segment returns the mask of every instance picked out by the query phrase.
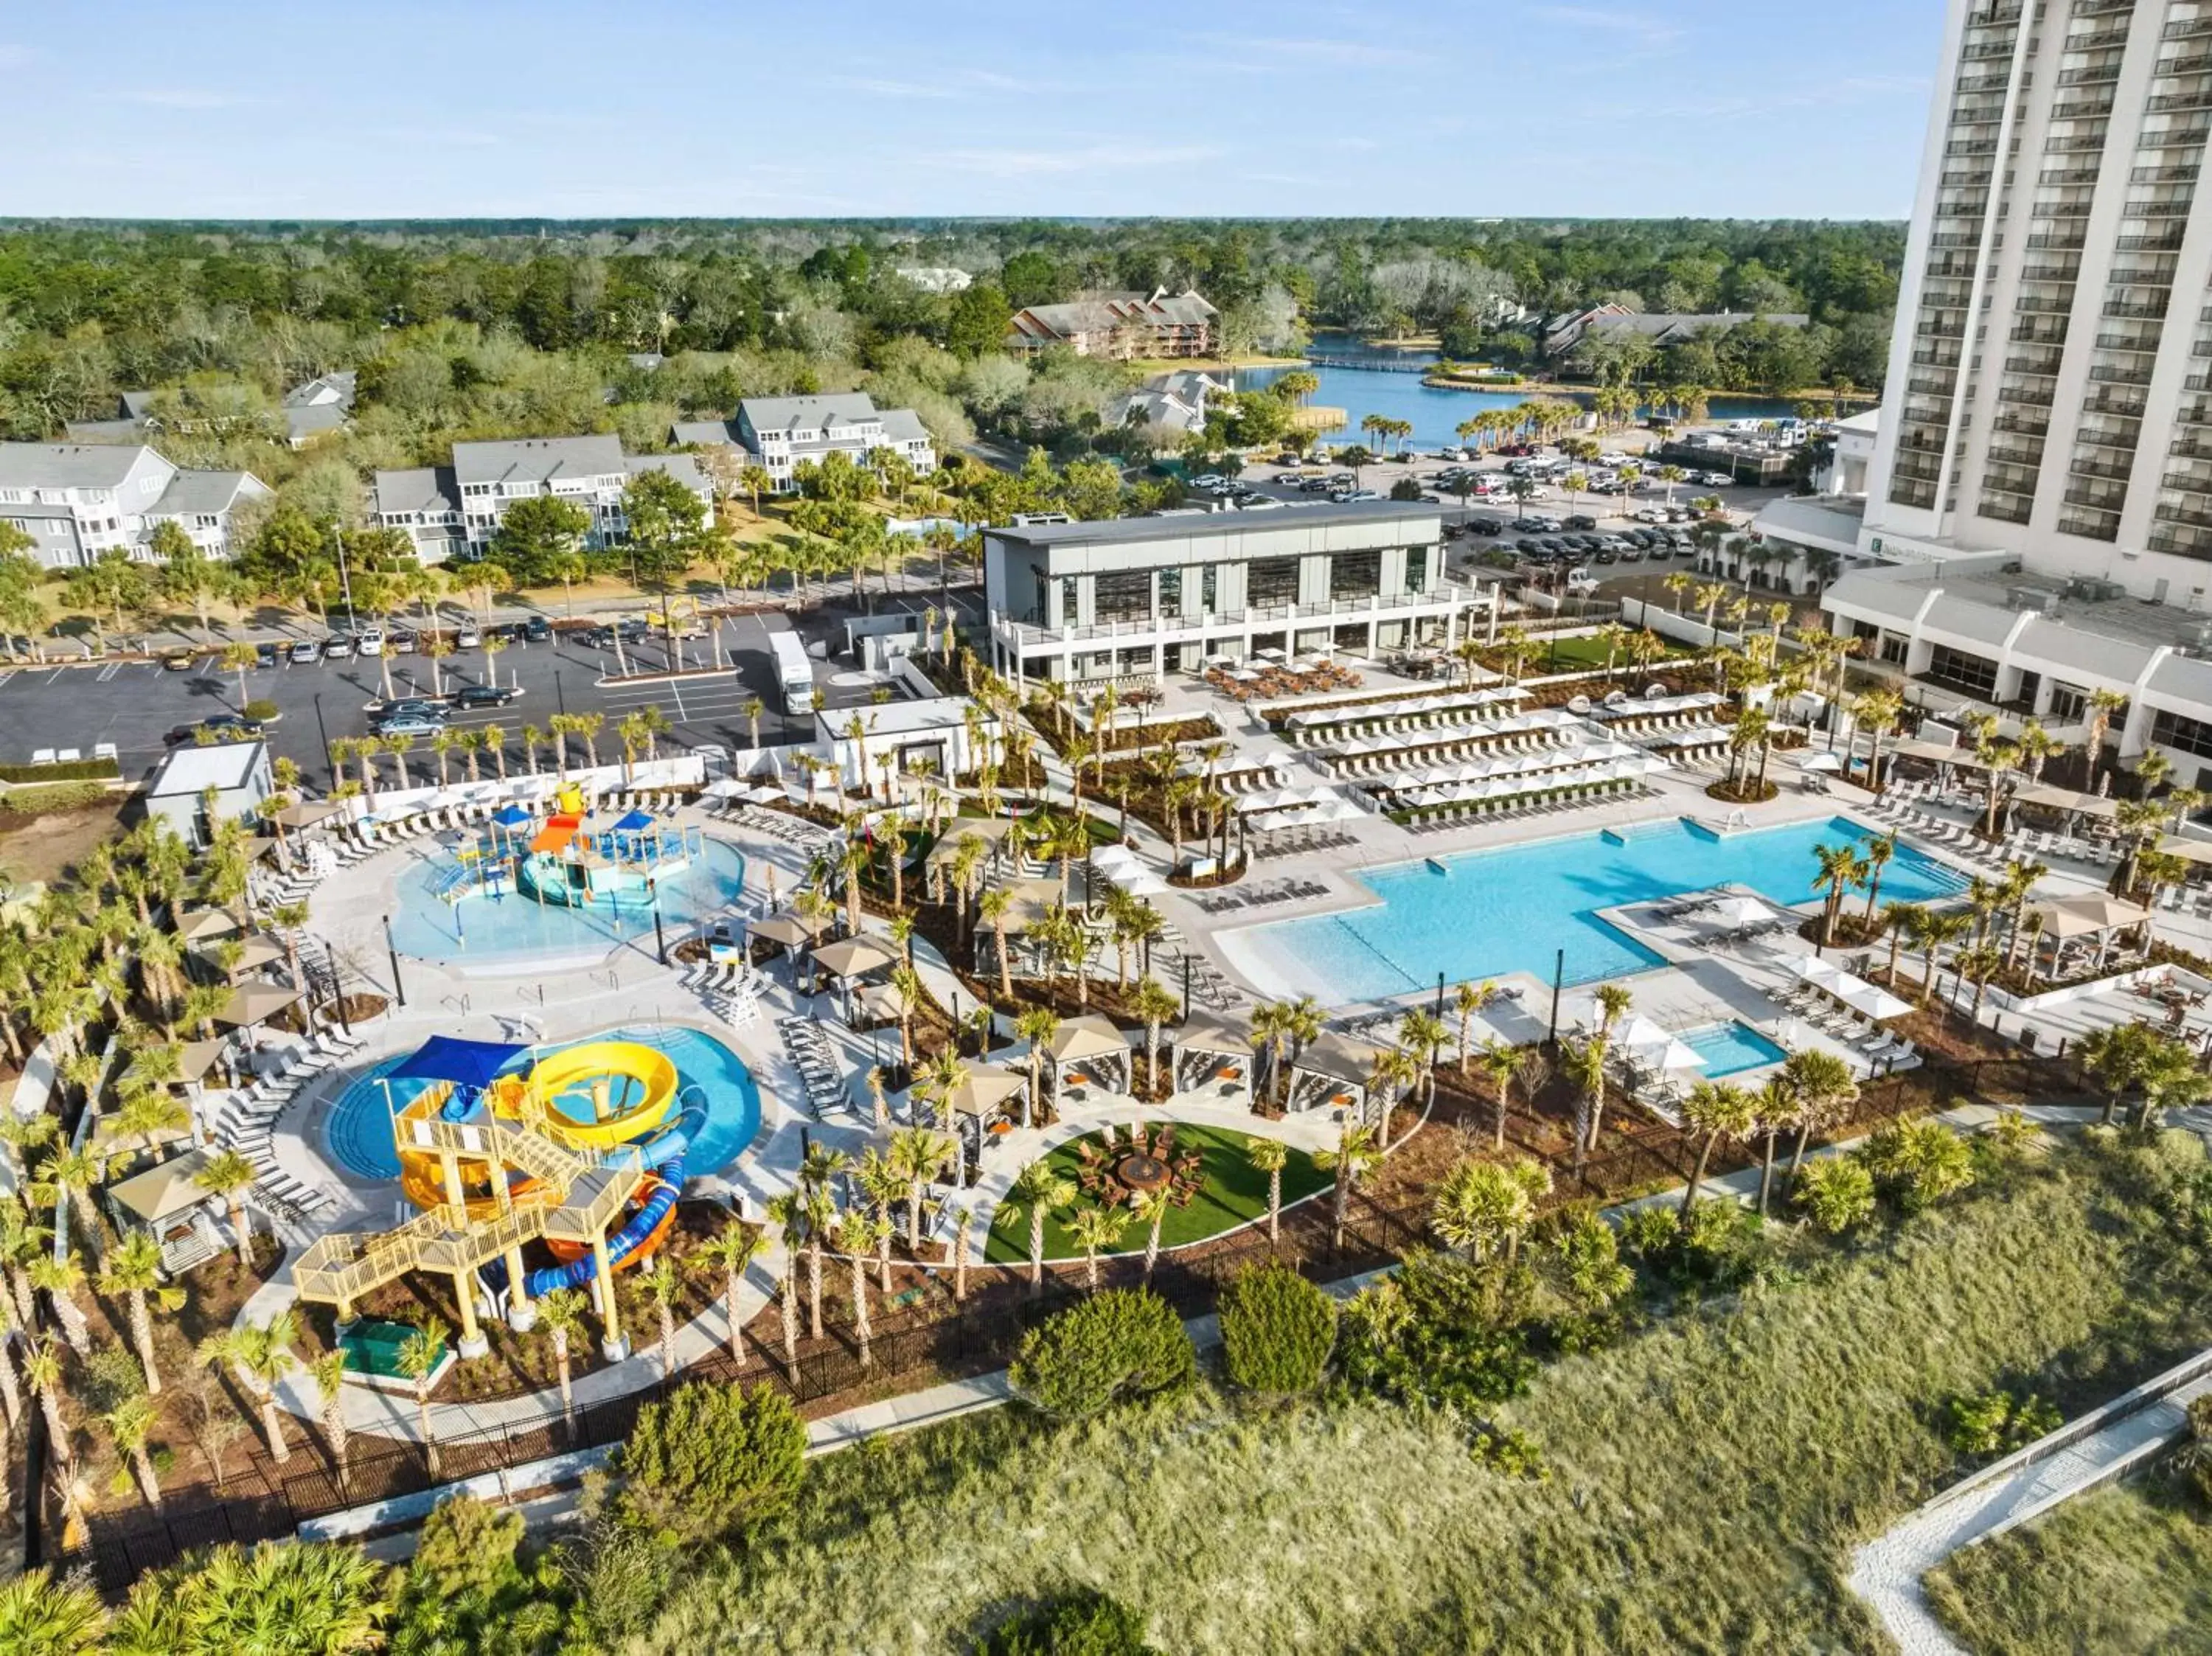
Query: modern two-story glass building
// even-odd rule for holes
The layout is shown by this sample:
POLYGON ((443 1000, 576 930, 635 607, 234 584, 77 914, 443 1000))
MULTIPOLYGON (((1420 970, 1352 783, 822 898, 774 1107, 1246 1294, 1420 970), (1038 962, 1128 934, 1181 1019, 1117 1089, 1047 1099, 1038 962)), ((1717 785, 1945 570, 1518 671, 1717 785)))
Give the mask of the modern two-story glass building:
POLYGON ((1297 653, 1332 647, 1366 653, 1420 646, 1448 647, 1466 636, 1464 616, 1486 603, 1473 587, 1446 578, 1440 513, 1433 506, 1380 502, 1161 516, 986 530, 985 572, 994 668, 1010 676, 1084 682, 1196 670, 1211 656, 1241 659, 1269 647, 1297 653))

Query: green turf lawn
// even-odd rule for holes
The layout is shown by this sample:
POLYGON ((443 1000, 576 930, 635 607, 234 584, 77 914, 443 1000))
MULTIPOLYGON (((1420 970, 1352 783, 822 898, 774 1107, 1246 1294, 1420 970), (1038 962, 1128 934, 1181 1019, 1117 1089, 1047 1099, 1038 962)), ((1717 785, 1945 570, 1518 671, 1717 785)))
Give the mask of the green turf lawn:
POLYGON ((2123 1656, 2212 1648, 2212 1509, 2179 1478, 2161 1473, 2075 1498, 2026 1528, 1954 1554, 1926 1579, 1930 1602, 1945 1625, 1974 1656, 2069 1656, 2084 1652, 2123 1656))
MULTIPOLYGON (((1250 1137, 1233 1131, 1176 1123, 1174 1135, 1180 1147, 1200 1150, 1205 1182, 1200 1194, 1187 1207, 1170 1209, 1162 1225, 1163 1247, 1174 1247, 1201 1240, 1266 1215, 1268 1177, 1251 1166, 1244 1153, 1250 1137)), ((984 1258, 994 1263, 1022 1263, 1029 1259, 1029 1222, 1025 1213, 1018 1219, 997 1218, 989 1231, 984 1258)), ((1293 1147, 1282 1171, 1282 1198, 1285 1205, 1329 1186, 1331 1175, 1315 1167, 1310 1156, 1293 1147)), ((1073 1208, 1047 1222, 1045 1251, 1048 1260, 1082 1257, 1060 1221, 1073 1216, 1073 1208)), ((1094 1134, 1059 1146, 1046 1157, 1073 1181, 1080 1168, 1076 1146, 1098 1138, 1094 1134)), ((1133 1223, 1123 1237, 1121 1251, 1135 1252, 1143 1247, 1146 1232, 1133 1223)))
MULTIPOLYGON (((1604 670, 1606 664, 1605 640, 1597 635, 1574 635, 1557 640, 1555 645, 1547 646, 1540 637, 1538 652, 1524 664, 1523 673, 1540 675, 1583 669, 1604 670)), ((1615 676, 1626 688, 1644 670, 1635 667, 1624 647, 1616 647, 1614 657, 1615 676)), ((1666 654, 1659 658, 1659 663, 1681 658, 1692 652, 1670 645, 1666 654)))

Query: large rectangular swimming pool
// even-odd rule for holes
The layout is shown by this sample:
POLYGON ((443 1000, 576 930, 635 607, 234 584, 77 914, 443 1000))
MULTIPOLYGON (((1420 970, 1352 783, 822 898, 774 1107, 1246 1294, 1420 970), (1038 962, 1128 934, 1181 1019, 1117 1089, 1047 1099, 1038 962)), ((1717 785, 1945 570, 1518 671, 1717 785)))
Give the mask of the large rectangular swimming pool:
MULTIPOLYGON (((1718 835, 1684 821, 1638 825, 1621 838, 1600 831, 1537 843, 1394 865, 1359 876, 1380 902, 1342 913, 1242 929, 1224 938, 1231 957, 1267 993, 1310 993, 1326 1005, 1378 999, 1435 987, 1440 972, 1451 983, 1524 972, 1549 981, 1557 949, 1565 949, 1565 981, 1583 984, 1647 969, 1660 958, 1595 915, 1597 911, 1730 883, 1741 884, 1778 903, 1793 906, 1814 898, 1815 846, 1872 840, 1875 832, 1845 817, 1718 835)), ((1948 896, 1964 888, 1965 877, 1901 844, 1882 877, 1881 900, 1922 901, 1948 896)))

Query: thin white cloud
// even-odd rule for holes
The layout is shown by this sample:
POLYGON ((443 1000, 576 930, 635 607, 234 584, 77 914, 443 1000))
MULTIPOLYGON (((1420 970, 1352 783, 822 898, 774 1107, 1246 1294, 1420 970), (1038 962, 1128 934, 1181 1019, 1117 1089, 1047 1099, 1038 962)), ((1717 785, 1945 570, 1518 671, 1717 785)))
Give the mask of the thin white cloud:
POLYGON ((1435 57, 1402 47, 1342 37, 1307 38, 1219 33, 1201 33, 1185 37, 1195 44, 1236 55, 1224 64, 1206 65, 1208 73, 1223 67, 1249 70, 1257 66, 1255 60, 1271 60, 1272 66, 1307 65, 1316 64, 1406 66, 1435 64, 1435 57))
POLYGON ((1055 149, 1000 148, 951 149, 921 158, 927 162, 951 170, 1005 178, 1065 175, 1097 169, 1156 167, 1188 165, 1218 157, 1219 150, 1204 146, 1144 148, 1112 143, 1055 149))
POLYGON ((942 84, 868 77, 841 77, 829 79, 823 84, 834 88, 880 97, 909 99, 950 100, 958 95, 953 88, 942 84))
POLYGON ((1650 47, 1665 46, 1680 37, 1683 32, 1680 27, 1658 17, 1638 12, 1576 5, 1540 4, 1528 9, 1522 15, 1530 18, 1595 29, 1611 33, 1631 36, 1650 47))

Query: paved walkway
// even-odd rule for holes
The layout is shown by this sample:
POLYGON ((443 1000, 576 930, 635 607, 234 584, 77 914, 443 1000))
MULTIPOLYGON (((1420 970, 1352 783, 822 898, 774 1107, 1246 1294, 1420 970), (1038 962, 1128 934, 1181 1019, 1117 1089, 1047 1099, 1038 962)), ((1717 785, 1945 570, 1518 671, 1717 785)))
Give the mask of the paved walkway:
POLYGON ((2212 1390, 2212 1350, 2207 1350, 1944 1492, 1856 1553, 1848 1585, 1877 1612, 1905 1656, 1966 1656, 1932 1615, 1923 1585, 1924 1576, 1954 1551, 2030 1521, 2074 1496, 2126 1475, 2160 1453, 2186 1430, 2188 1402, 2212 1390))

